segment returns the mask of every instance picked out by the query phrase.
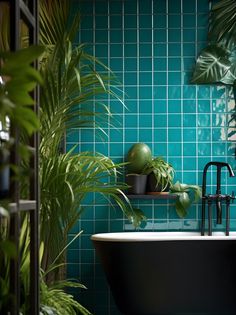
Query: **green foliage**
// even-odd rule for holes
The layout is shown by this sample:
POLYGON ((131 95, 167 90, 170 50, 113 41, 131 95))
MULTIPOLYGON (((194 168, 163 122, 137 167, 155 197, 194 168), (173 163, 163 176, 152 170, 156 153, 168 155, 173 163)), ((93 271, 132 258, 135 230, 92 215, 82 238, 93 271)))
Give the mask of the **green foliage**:
POLYGON ((53 260, 60 250, 66 244, 67 236, 69 231, 78 219, 83 211, 82 202, 88 193, 94 192, 101 194, 104 198, 111 197, 116 203, 125 213, 129 218, 135 221, 139 215, 134 212, 127 199, 121 198, 122 190, 127 186, 117 181, 118 168, 122 168, 122 164, 115 164, 108 158, 100 154, 94 154, 90 152, 84 152, 73 156, 72 150, 67 153, 46 159, 41 159, 41 237, 43 242, 47 245, 46 250, 47 254, 44 258, 43 267, 47 266, 47 262, 53 260))
POLYGON ((30 64, 41 55, 43 51, 43 48, 39 46, 33 46, 20 50, 16 52, 0 52, 0 59, 2 59, 3 63, 2 67, 0 67, 0 77, 6 77, 5 83, 0 85, 0 120, 3 126, 5 127, 6 117, 9 117, 11 124, 27 134, 30 135, 39 128, 39 121, 31 106, 34 102, 30 94, 31 91, 35 88, 38 83, 42 84, 42 79, 37 70, 35 70, 30 64))
POLYGON ((40 4, 40 42, 46 46, 46 51, 41 61, 41 73, 44 80, 44 84, 41 94, 41 109, 40 118, 41 124, 40 133, 41 137, 40 152, 41 205, 41 237, 45 245, 43 264, 45 269, 66 244, 67 234, 83 211, 82 202, 90 192, 99 194, 110 201, 110 197, 136 225, 141 215, 133 210, 127 198, 123 195, 122 190, 127 186, 123 183, 118 183, 117 172, 123 165, 116 165, 108 158, 95 152, 87 152, 76 154, 72 150, 66 153, 64 147, 65 135, 74 128, 95 127, 97 133, 106 134, 100 126, 101 121, 111 115, 108 105, 96 101, 102 94, 118 97, 114 92, 112 84, 114 78, 112 72, 96 58, 86 53, 84 44, 73 45, 80 23, 80 16, 77 12, 73 12, 73 16, 70 15, 70 1, 52 1, 42 0, 40 4), (102 75, 95 71, 97 67, 103 68, 102 75))
POLYGON ((191 205, 194 202, 198 202, 198 201, 201 197, 201 188, 197 185, 193 185, 181 184, 178 180, 175 184, 170 187, 170 193, 177 195, 177 199, 175 205, 176 211, 178 215, 182 218, 186 216, 187 214, 187 210, 191 205))
MULTIPOLYGON (((191 81, 191 83, 202 84, 225 84, 223 85, 233 86, 234 98, 236 102, 236 26, 236 2, 233 0, 220 0, 212 6, 210 14, 208 38, 208 46, 201 51, 197 59, 196 64, 191 81)), ((236 119, 236 112, 235 114, 236 107, 234 107, 229 123, 228 121, 229 126, 235 125, 236 119)), ((228 138, 235 136, 235 128, 228 129, 228 138)))
MULTIPOLYGON (((47 285, 45 279, 48 274, 62 266, 56 263, 59 258, 73 241, 81 235, 79 232, 65 248, 64 247, 52 263, 45 272, 42 268, 40 274, 40 302, 41 314, 46 314, 69 315, 80 314, 87 315, 91 314, 88 310, 83 307, 80 303, 74 300, 73 295, 66 292, 67 288, 76 289, 86 289, 84 286, 76 281, 68 280, 60 280, 49 285, 47 285)), ((29 310, 28 305, 30 290, 29 276, 30 260, 30 253, 29 249, 30 243, 30 231, 28 221, 30 216, 25 215, 23 219, 20 238, 20 248, 21 258, 20 273, 22 286, 21 287, 21 293, 24 298, 21 310, 23 314, 27 314, 29 310)), ((45 247, 41 241, 40 250, 40 265, 45 247)))
POLYGON ((146 164, 142 171, 143 174, 147 174, 148 175, 152 173, 155 175, 156 181, 156 186, 160 185, 161 189, 161 191, 163 191, 169 186, 172 184, 174 175, 174 171, 173 167, 162 158, 160 157, 156 157, 146 164))
MULTIPOLYGON (((30 94, 37 84, 43 82, 39 73, 30 64, 42 54, 44 48, 37 46, 32 46, 15 52, 0 52, 0 77, 4 79, 4 83, 0 83, 0 120, 1 130, 5 130, 9 133, 9 121, 12 126, 18 129, 20 134, 28 137, 39 128, 39 121, 36 115, 32 109, 34 102, 30 94)), ((1 218, 0 227, 0 313, 8 312, 6 308, 11 302, 12 297, 9 294, 9 269, 10 259, 16 258, 16 247, 8 238, 9 223, 7 219, 9 218, 8 207, 8 202, 5 200, 1 200, 0 207, 0 214, 1 218), (3 220, 3 217, 8 218, 3 220)), ((1 155, 4 161, 0 166, 3 167, 9 162, 4 158, 8 156, 15 141, 13 137, 1 143, 1 155)), ((21 158, 26 158, 30 150, 23 140, 20 138, 19 151, 21 158)), ((11 165, 11 168, 18 177, 22 166, 11 165)), ((27 274, 29 273, 27 269, 27 274)))

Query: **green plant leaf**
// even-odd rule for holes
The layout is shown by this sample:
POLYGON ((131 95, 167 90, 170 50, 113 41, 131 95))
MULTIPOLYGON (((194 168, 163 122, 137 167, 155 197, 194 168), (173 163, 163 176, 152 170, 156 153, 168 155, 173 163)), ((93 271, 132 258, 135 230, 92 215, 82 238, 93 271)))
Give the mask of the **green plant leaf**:
POLYGON ((197 60, 192 79, 191 78, 191 83, 202 84, 208 84, 217 83, 221 82, 227 84, 232 84, 235 79, 234 75, 230 71, 231 66, 231 62, 229 60, 229 51, 222 47, 218 45, 213 44, 208 46, 202 50, 197 60))
POLYGON ((209 26, 209 32, 208 37, 209 41, 222 42, 228 46, 236 44, 236 28, 235 24, 236 16, 236 4, 234 0, 221 0, 214 4, 212 8, 210 13, 209 26))

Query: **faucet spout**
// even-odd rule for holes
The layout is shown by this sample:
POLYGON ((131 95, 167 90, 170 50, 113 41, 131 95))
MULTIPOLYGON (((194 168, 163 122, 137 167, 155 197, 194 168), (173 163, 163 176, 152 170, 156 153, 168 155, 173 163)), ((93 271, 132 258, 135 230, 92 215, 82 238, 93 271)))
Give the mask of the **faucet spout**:
POLYGON ((231 167, 228 163, 225 163, 227 168, 228 168, 228 169, 230 176, 231 177, 235 177, 235 175, 231 167))

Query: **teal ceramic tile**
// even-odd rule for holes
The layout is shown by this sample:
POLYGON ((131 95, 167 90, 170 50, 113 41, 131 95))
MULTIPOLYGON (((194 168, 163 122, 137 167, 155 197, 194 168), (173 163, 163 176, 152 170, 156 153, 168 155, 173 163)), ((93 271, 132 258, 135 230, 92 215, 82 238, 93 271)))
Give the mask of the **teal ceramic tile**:
POLYGON ((124 42, 127 43, 136 43, 137 41, 137 31, 135 30, 125 30, 124 33, 124 42))
POLYGON ((155 100, 156 99, 161 99, 165 100, 167 95, 167 88, 164 86, 154 86, 153 91, 155 100))
MULTIPOLYGON (((194 57, 187 57, 185 56, 183 60, 183 66, 185 71, 190 71, 192 72, 193 67, 193 65, 195 62, 195 61, 194 57)), ((193 74, 191 72, 191 75, 193 74)), ((189 83, 188 81, 187 84, 189 83)))
POLYGON ((210 97, 210 87, 208 86, 198 86, 197 89, 197 95, 199 99, 209 99, 210 97))
POLYGON ((196 156, 196 144, 194 143, 184 143, 183 146, 183 154, 186 156, 196 156))
POLYGON ((157 56, 162 57, 167 56, 167 49, 168 49, 166 45, 166 44, 159 43, 157 44, 154 43, 154 55, 157 56))
POLYGON ((196 33, 195 29, 184 29, 183 32, 183 40, 186 42, 195 42, 195 39, 196 33))
POLYGON ((125 89, 125 98, 128 99, 135 99, 136 101, 137 97, 137 88, 135 87, 124 87, 125 89))
POLYGON ((143 142, 145 143, 153 140, 152 139, 153 132, 151 128, 152 128, 152 124, 150 123, 151 124, 146 124, 148 128, 143 128, 139 134, 139 138, 138 140, 139 142, 143 142))
POLYGON ((153 18, 153 24, 154 28, 166 28, 167 22, 166 15, 158 14, 156 15, 154 15, 153 18))
POLYGON ((125 58, 124 61, 124 65, 125 71, 137 71, 137 60, 134 58, 125 58))
POLYGON ((143 29, 139 30, 139 40, 141 43, 145 43, 146 42, 151 43, 152 41, 152 30, 150 29, 143 29))
POLYGON ((95 25, 96 29, 107 29, 108 27, 108 16, 106 15, 96 15, 95 18, 95 25))
POLYGON ((152 27, 152 18, 151 20, 150 15, 139 15, 139 28, 142 29, 142 28, 145 29, 151 29, 152 27))
POLYGON ((181 15, 179 14, 172 14, 168 16, 168 27, 171 28, 180 28, 181 26, 181 15))
POLYGON ((81 34, 81 42, 88 43, 92 43, 94 39, 93 32, 90 30, 83 30, 83 32, 81 34))
POLYGON ((196 135, 196 130, 191 128, 191 127, 189 128, 184 128, 183 133, 183 141, 186 142, 196 142, 197 134, 196 135))
POLYGON ((167 147, 167 143, 154 143, 154 147, 153 152, 154 156, 160 156, 164 157, 167 156, 168 149, 167 147))
POLYGON ((154 66, 154 71, 166 71, 167 67, 167 59, 165 58, 154 58, 154 62, 153 60, 154 66))
POLYGON ((185 43, 183 46, 183 56, 195 56, 195 43, 185 43))
POLYGON ((157 129, 158 126, 159 128, 162 127, 167 127, 167 117, 164 115, 160 114, 156 114, 154 117, 154 125, 157 129))
POLYGON ((96 30, 95 33, 95 39, 96 43, 107 43, 108 41, 108 32, 104 30, 96 30))
POLYGON ((140 73, 139 76, 139 84, 142 85, 152 85, 152 76, 153 76, 152 72, 144 72, 144 71, 140 73))
POLYGON ((127 142, 135 143, 138 142, 138 132, 136 128, 128 128, 130 129, 126 129, 125 132, 125 138, 127 142))
POLYGON ((198 128, 197 132, 198 134, 198 141, 210 141, 211 139, 211 130, 208 128, 198 128))
POLYGON ((151 75, 152 73, 152 59, 150 58, 144 58, 140 57, 139 60, 139 70, 142 71, 150 71, 151 75))
POLYGON ((174 43, 169 43, 168 46, 168 55, 171 56, 181 56, 181 45, 177 43, 178 44, 174 43))
POLYGON ((196 113, 196 101, 194 100, 183 100, 183 112, 186 113, 196 113))
POLYGON ((106 143, 96 143, 95 146, 95 151, 107 156, 108 154, 108 147, 106 143))
POLYGON ((136 29, 137 27, 137 16, 135 15, 125 15, 124 18, 124 23, 125 29, 136 29))
POLYGON ((211 142, 209 141, 210 142, 206 142, 200 143, 198 145, 198 155, 203 156, 210 156, 211 154, 211 142))
POLYGON ((177 114, 169 114, 168 117, 168 127, 181 127, 181 116, 177 114))
POLYGON ((182 138, 181 129, 177 128, 170 129, 169 127, 168 132, 168 140, 169 144, 171 142, 181 142, 182 140, 182 138))
POLYGON ((168 72, 168 84, 171 85, 176 85, 181 84, 181 72, 168 72))
POLYGON ((123 35, 121 31, 119 30, 112 30, 114 31, 110 32, 110 42, 113 43, 122 43, 123 41, 123 35))
POLYGON ((180 41, 181 39, 181 30, 179 29, 169 29, 168 32, 168 42, 173 42, 171 43, 175 42, 175 43, 180 41))
MULTIPOLYGON (((189 14, 187 15, 183 15, 183 27, 186 28, 191 28, 195 29, 196 25, 196 16, 193 14, 189 14)), ((194 30, 193 30, 194 32, 196 31, 194 30)))
POLYGON ((124 4, 124 13, 127 14, 136 14, 137 10, 137 2, 135 1, 126 1, 124 4))
POLYGON ((153 1, 153 11, 155 14, 159 13, 166 14, 167 4, 166 0, 160 0, 157 2, 158 1, 153 1))
POLYGON ((154 30, 154 41, 158 43, 158 42, 162 42, 162 43, 167 41, 167 34, 166 29, 156 29, 158 30, 154 30))
POLYGON ((180 99, 181 97, 181 87, 179 86, 169 86, 168 89, 168 98, 171 99, 180 99))
POLYGON ((139 89, 139 97, 142 99, 152 99, 152 92, 153 94, 152 87, 150 86, 140 86, 139 89))
POLYGON ((163 99, 159 100, 154 100, 154 112, 159 114, 161 113, 165 113, 167 109, 167 101, 163 99))
POLYGON ((181 143, 180 142, 176 143, 178 142, 174 143, 168 143, 167 148, 168 146, 168 152, 169 156, 179 156, 181 155, 182 147, 181 143))
POLYGON ((168 12, 171 13, 176 13, 174 14, 179 13, 177 14, 181 13, 181 1, 179 0, 174 1, 176 2, 169 1, 168 4, 168 12))
POLYGON ((209 127, 211 124, 211 116, 208 114, 198 114, 197 119, 197 125, 200 127, 209 127))
MULTIPOLYGON (((111 14, 116 14, 121 15, 122 11, 122 2, 120 1, 110 1, 109 6, 110 15, 111 14)), ((99 5, 99 2, 98 3, 99 5)))
POLYGON ((196 11, 195 5, 195 1, 193 2, 188 1, 190 0, 183 0, 182 4, 183 8, 183 13, 195 13, 196 11))
POLYGON ((208 14, 204 13, 205 14, 198 14, 197 17, 197 26, 199 27, 203 27, 204 29, 207 28, 208 20, 208 14))
POLYGON ((152 43, 140 43, 139 46, 139 53, 140 57, 151 57, 152 55, 152 43))
POLYGON ((131 85, 132 86, 136 86, 137 84, 137 73, 135 72, 126 72, 124 76, 124 84, 127 86, 131 85))
POLYGON ((111 44, 110 47, 110 56, 113 57, 122 57, 123 55, 123 49, 122 45, 118 44, 111 44))
POLYGON ((137 52, 138 48, 137 43, 125 43, 124 48, 124 56, 127 57, 137 57, 137 52))
POLYGON ((186 99, 193 99, 193 101, 196 97, 196 88, 195 86, 191 86, 187 85, 183 87, 183 98, 186 99))
POLYGON ((179 58, 171 57, 173 58, 169 58, 168 61, 168 70, 171 71, 180 71, 181 69, 181 60, 179 58))
POLYGON ((152 0, 146 0, 145 2, 141 1, 139 3, 139 13, 142 14, 152 14, 152 0))
POLYGON ((168 112, 171 113, 180 113, 181 111, 181 100, 176 100, 177 99, 173 100, 168 100, 168 112))
MULTIPOLYGON (((119 71, 123 71, 123 59, 121 58, 111 58, 110 60, 110 64, 111 70, 112 68, 114 72, 119 71)), ((114 44, 113 45, 114 47, 114 44)))
POLYGON ((140 128, 144 128, 146 127, 150 128, 152 127, 152 123, 153 119, 152 115, 146 114, 142 114, 144 115, 140 115, 139 118, 139 126, 140 128))
POLYGON ((154 138, 155 142, 167 142, 167 130, 164 128, 157 128, 155 129, 154 130, 154 138))
POLYGON ((109 16, 109 20, 110 28, 113 29, 121 29, 122 27, 122 16, 120 15, 111 15, 109 16))
POLYGON ((167 73, 163 71, 162 72, 160 71, 158 72, 154 72, 154 84, 157 85, 166 85, 167 83, 167 73))
POLYGON ((85 15, 87 16, 82 16, 81 21, 81 26, 80 26, 82 30, 85 29, 93 29, 93 16, 91 15, 85 15))
POLYGON ((139 103, 139 109, 140 113, 150 113, 151 115, 153 108, 153 104, 152 100, 140 100, 139 103))
POLYGON ((207 40, 207 33, 205 29, 206 28, 199 28, 197 34, 197 41, 202 42, 206 42, 207 40))

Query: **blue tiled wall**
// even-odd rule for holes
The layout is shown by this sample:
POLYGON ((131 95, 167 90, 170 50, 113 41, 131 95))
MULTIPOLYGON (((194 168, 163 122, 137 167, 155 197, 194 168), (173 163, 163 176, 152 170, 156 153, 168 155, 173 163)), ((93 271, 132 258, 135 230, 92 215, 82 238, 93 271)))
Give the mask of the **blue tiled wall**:
MULTIPOLYGON (((89 0, 79 1, 73 0, 74 10, 80 10, 82 17, 81 28, 78 32, 77 41, 89 44, 87 49, 112 69, 120 81, 118 87, 122 90, 119 94, 126 105, 126 109, 116 100, 106 97, 102 100, 109 106, 114 115, 113 126, 106 124, 102 125, 109 136, 102 140, 96 130, 75 130, 67 138, 67 148, 79 143, 79 151, 95 150, 105 154, 115 161, 124 161, 128 150, 135 142, 145 142, 151 147, 154 156, 162 156, 173 165, 176 171, 176 180, 191 184, 201 184, 203 166, 212 159, 229 162, 235 170, 236 166, 233 154, 234 146, 227 136, 228 132, 227 125, 234 104, 231 91, 221 86, 198 86, 189 84, 193 66, 198 53, 206 44, 209 4, 209 0, 99 0, 93 1, 89 0)), ((79 300, 83 303, 96 315, 114 315, 119 314, 107 289, 107 285, 89 239, 91 234, 101 232, 133 230, 132 225, 124 219, 121 211, 112 209, 104 200, 97 200, 92 205, 88 202, 86 211, 69 236, 83 229, 84 233, 77 242, 68 250, 68 274, 81 280, 89 289, 79 294, 79 300)), ((172 203, 167 201, 140 201, 133 205, 143 210, 148 219, 146 225, 141 226, 140 230, 199 230, 200 205, 192 206, 187 217, 183 219, 178 218, 172 203)), ((222 181, 224 191, 230 192, 234 190, 235 180, 225 175, 222 181)), ((231 228, 236 229, 236 209, 231 207, 231 228)), ((215 182, 215 174, 213 170, 208 178, 209 190, 213 189, 215 182)))

